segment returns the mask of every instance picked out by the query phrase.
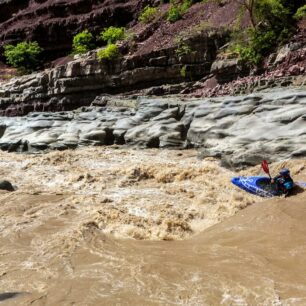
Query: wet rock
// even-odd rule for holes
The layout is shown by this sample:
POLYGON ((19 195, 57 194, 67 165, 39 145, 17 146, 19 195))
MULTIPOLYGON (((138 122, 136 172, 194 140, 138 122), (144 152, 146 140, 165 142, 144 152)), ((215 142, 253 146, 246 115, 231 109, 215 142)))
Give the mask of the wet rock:
POLYGON ((0 138, 0 148, 4 150, 21 152, 26 151, 55 150, 63 150, 69 148, 75 148, 81 145, 102 145, 123 144, 145 148, 176 148, 197 147, 201 150, 199 157, 214 157, 221 158, 222 165, 235 168, 258 164, 262 158, 274 161, 285 158, 306 156, 306 150, 302 144, 306 142, 305 112, 306 96, 306 90, 279 90, 243 96, 203 99, 194 99, 187 102, 181 101, 177 98, 139 98, 133 108, 124 106, 124 100, 115 104, 109 103, 103 107, 86 107, 70 112, 46 113, 33 113, 23 117, 0 117, 0 126, 4 127, 3 134, 0 138))
POLYGON ((0 190, 13 191, 15 190, 11 183, 9 181, 5 180, 0 180, 0 190))

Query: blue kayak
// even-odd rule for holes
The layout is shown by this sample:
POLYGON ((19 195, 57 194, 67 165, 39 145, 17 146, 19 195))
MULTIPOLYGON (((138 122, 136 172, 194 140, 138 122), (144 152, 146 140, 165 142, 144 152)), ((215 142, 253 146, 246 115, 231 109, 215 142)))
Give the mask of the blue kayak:
POLYGON ((271 184, 270 180, 268 177, 260 176, 242 176, 240 177, 236 177, 232 178, 231 182, 235 185, 244 190, 252 194, 257 195, 263 197, 271 197, 280 195, 276 185, 275 184, 271 184))

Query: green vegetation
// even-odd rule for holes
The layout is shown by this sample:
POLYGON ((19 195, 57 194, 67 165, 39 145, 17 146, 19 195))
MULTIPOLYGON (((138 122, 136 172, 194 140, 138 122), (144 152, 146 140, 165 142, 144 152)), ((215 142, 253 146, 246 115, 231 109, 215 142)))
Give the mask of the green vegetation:
POLYGON ((123 40, 125 37, 125 28, 121 27, 114 27, 112 26, 108 28, 101 32, 100 37, 102 40, 110 44, 113 43, 114 43, 119 40, 123 40))
POLYGON ((171 6, 168 11, 167 14, 167 21, 171 22, 172 23, 173 23, 182 18, 182 14, 181 16, 178 6, 174 5, 171 5, 171 6))
POLYGON ((184 0, 182 4, 180 6, 180 11, 182 15, 185 14, 192 5, 193 4, 193 0, 184 0))
POLYGON ((21 72, 25 73, 28 72, 33 71, 38 68, 39 63, 39 59, 42 49, 37 42, 22 42, 14 46, 9 44, 9 45, 4 46, 4 55, 8 63, 12 66, 16 68, 21 72))
POLYGON ((104 49, 100 50, 97 54, 99 61, 111 62, 118 58, 120 56, 120 52, 117 46, 118 45, 112 44, 108 44, 104 49))
POLYGON ((180 4, 176 2, 178 1, 172 0, 170 1, 171 5, 167 13, 167 21, 173 23, 182 18, 183 16, 192 5, 193 4, 193 0, 182 0, 184 1, 180 4))
POLYGON ((295 19, 299 20, 304 18, 305 16, 306 18, 306 5, 303 6, 299 8, 298 9, 295 14, 294 17, 295 19))
POLYGON ((143 23, 147 24, 154 20, 157 15, 158 11, 158 9, 156 7, 146 6, 142 12, 139 17, 139 21, 143 23))
POLYGON ((182 41, 178 41, 178 46, 176 50, 175 51, 176 55, 179 57, 190 54, 191 52, 192 54, 192 50, 191 48, 186 42, 182 41))
POLYGON ((253 65, 257 65, 261 62, 262 58, 272 51, 281 43, 285 42, 294 30, 295 21, 294 18, 299 11, 298 15, 302 14, 304 8, 300 7, 303 1, 301 0, 292 1, 288 0, 237 0, 241 4, 243 9, 248 13, 251 21, 251 26, 244 31, 237 29, 233 36, 230 47, 231 51, 238 54, 239 57, 246 62, 253 65))
POLYGON ((94 39, 93 35, 87 30, 84 30, 76 35, 73 39, 73 54, 82 54, 86 53, 91 50, 95 48, 94 39))
POLYGON ((188 81, 192 81, 193 79, 193 74, 191 68, 190 70, 190 65, 188 68, 188 65, 183 65, 180 70, 180 74, 182 78, 186 79, 188 81))
POLYGON ((180 75, 184 78, 186 78, 186 65, 183 65, 180 70, 180 75))

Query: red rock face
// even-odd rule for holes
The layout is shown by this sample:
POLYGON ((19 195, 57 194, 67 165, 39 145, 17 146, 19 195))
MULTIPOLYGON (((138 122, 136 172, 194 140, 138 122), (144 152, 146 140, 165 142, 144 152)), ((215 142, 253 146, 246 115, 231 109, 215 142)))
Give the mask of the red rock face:
POLYGON ((47 59, 53 59, 66 54, 70 51, 73 36, 84 29, 88 29, 94 33, 98 34, 102 29, 115 23, 119 26, 123 26, 132 21, 136 12, 140 10, 145 1, 131 1, 119 0, 115 1, 91 0, 0 0, 0 47, 8 43, 15 43, 24 40, 35 40, 44 48, 47 59))

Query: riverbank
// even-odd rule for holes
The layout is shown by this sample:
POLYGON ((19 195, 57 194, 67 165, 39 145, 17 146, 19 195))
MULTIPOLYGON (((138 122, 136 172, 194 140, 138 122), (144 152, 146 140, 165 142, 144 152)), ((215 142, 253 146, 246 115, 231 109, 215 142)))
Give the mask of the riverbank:
POLYGON ((103 96, 95 100, 94 106, 81 108, 70 112, 57 112, 33 113, 23 117, 0 117, 0 149, 12 152, 39 152, 51 150, 62 150, 91 145, 96 146, 111 145, 115 144, 141 148, 171 148, 176 149, 199 148, 201 158, 210 157, 221 159, 222 165, 228 168, 240 168, 257 165, 264 159, 271 161, 280 161, 285 159, 302 158, 306 155, 306 151, 303 144, 306 140, 305 119, 304 108, 306 101, 306 91, 302 88, 297 87, 286 89, 276 89, 244 96, 231 96, 215 98, 197 99, 184 99, 176 96, 160 98, 154 97, 144 97, 137 99, 126 99, 103 96))

